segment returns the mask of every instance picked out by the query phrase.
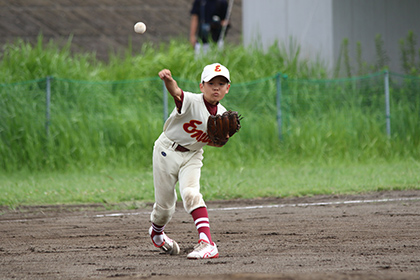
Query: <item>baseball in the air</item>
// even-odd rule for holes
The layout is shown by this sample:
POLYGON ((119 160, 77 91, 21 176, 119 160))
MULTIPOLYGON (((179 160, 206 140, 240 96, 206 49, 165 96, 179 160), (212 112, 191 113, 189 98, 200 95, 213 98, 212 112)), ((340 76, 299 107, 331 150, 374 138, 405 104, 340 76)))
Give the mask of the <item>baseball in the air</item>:
POLYGON ((134 26, 134 30, 136 33, 143 34, 146 30, 146 25, 142 22, 137 22, 134 26))

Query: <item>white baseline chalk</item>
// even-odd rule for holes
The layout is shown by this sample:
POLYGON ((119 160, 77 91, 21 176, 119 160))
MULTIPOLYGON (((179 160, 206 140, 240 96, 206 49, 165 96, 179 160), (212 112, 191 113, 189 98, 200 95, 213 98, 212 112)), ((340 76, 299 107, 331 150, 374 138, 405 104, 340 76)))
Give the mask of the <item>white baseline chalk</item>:
MULTIPOLYGON (((332 205, 355 204, 378 203, 391 202, 420 200, 420 197, 404 197, 402 198, 376 199, 366 200, 360 200, 338 201, 331 201, 321 202, 307 203, 287 204, 265 205, 246 206, 236 207, 218 208, 208 209, 208 211, 224 211, 243 210, 247 210, 271 208, 299 207, 324 206, 332 205)), ((98 214, 98 215, 90 216, 94 218, 114 217, 128 216, 143 215, 150 215, 151 211, 147 212, 121 213, 98 214)), ((48 219, 48 217, 43 217, 41 218, 27 219, 5 220, 0 221, 0 223, 9 222, 22 222, 32 220, 37 220, 48 219)), ((50 217, 52 219, 56 217, 50 217)))
MULTIPOLYGON (((238 207, 216 208, 208 209, 208 211, 223 211, 244 210, 260 209, 269 208, 276 208, 295 207, 299 207, 322 206, 336 205, 347 204, 356 204, 377 203, 390 202, 407 201, 420 200, 420 197, 407 197, 405 198, 396 198, 382 199, 360 200, 339 201, 329 202, 302 203, 294 204, 286 204, 266 205, 244 206, 238 207)), ((151 212, 139 212, 135 213, 117 213, 97 215, 93 216, 98 218, 105 217, 115 217, 137 215, 142 215, 140 214, 150 215, 151 212)))

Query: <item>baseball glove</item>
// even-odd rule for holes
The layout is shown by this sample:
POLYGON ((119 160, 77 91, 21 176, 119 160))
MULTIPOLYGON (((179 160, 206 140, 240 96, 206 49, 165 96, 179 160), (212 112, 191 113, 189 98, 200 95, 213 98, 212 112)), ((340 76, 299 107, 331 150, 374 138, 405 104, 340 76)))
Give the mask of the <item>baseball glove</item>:
POLYGON ((240 121, 243 118, 237 113, 239 112, 229 110, 223 113, 222 115, 218 114, 214 116, 210 115, 207 122, 207 133, 209 138, 214 144, 218 146, 222 146, 226 144, 230 137, 231 137, 241 128, 240 121))

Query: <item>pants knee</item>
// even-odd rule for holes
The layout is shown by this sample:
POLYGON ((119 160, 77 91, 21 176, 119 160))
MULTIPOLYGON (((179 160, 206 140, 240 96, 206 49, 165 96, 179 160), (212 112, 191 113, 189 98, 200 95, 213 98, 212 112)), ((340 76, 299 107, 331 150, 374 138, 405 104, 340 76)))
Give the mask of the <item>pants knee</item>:
POLYGON ((190 213, 194 210, 200 207, 206 207, 206 205, 202 197, 202 195, 199 191, 191 189, 187 189, 183 192, 182 196, 184 208, 186 212, 190 213))
POLYGON ((167 224, 171 219, 175 211, 175 205, 172 207, 168 209, 163 208, 159 205, 156 202, 153 207, 153 210, 150 217, 151 222, 157 225, 158 225, 162 226, 167 224))

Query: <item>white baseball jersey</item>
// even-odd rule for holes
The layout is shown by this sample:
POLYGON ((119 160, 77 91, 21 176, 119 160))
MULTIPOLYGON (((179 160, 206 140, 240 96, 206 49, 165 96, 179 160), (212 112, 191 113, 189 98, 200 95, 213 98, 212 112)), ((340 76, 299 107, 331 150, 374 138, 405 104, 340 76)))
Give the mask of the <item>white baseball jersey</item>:
MULTIPOLYGON (((210 114, 204 102, 203 94, 197 94, 189 92, 184 92, 184 96, 180 114, 177 108, 174 109, 167 120, 164 125, 163 131, 168 138, 180 145, 191 150, 199 150, 210 142, 207 133, 207 121, 210 114)), ((227 110, 219 103, 217 106, 217 114, 221 114, 227 110)))

